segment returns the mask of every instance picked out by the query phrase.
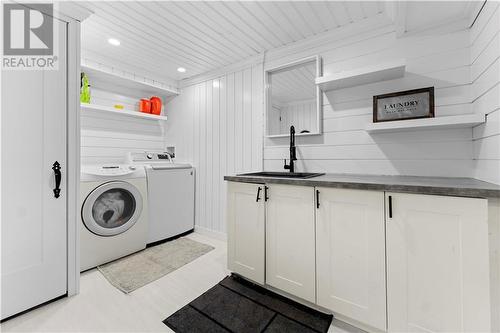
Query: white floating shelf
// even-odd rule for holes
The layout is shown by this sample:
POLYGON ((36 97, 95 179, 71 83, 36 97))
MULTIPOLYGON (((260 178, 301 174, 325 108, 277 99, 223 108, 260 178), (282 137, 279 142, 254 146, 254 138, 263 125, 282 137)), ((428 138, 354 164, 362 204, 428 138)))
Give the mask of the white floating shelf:
POLYGON ((390 80, 404 77, 406 65, 404 60, 398 60, 348 71, 344 71, 330 75, 316 78, 315 82, 324 92, 339 89, 378 82, 381 81, 390 80))
POLYGON ((81 103, 81 108, 82 110, 114 113, 126 116, 136 117, 151 120, 160 120, 167 121, 167 116, 157 115, 139 112, 140 111, 136 111, 121 109, 117 109, 113 107, 102 106, 93 104, 81 103))
POLYGON ((179 95, 179 91, 164 86, 159 83, 158 84, 146 82, 142 80, 127 76, 120 73, 110 72, 86 65, 82 65, 80 70, 88 75, 91 87, 97 87, 102 89, 128 93, 137 96, 148 98, 154 95, 165 98, 172 97, 179 95))
POLYGON ((365 129, 367 132, 374 133, 394 132, 412 130, 434 129, 449 128, 464 128, 476 126, 485 122, 485 116, 481 114, 470 114, 466 115, 450 116, 443 117, 427 118, 381 122, 368 124, 365 129))

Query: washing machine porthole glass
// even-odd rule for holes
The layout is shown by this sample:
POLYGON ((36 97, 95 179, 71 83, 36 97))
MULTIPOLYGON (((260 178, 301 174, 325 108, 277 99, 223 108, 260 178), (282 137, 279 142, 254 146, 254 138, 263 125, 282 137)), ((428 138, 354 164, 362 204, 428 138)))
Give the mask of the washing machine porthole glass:
POLYGON ((130 229, 137 221, 141 215, 143 207, 143 199, 138 189, 133 185, 125 181, 111 181, 97 186, 86 198, 82 206, 82 219, 86 228, 93 233, 100 236, 116 236, 130 229))
POLYGON ((99 195, 92 206, 92 215, 95 222, 102 227, 110 229, 116 228, 127 223, 133 215, 136 207, 136 201, 133 195, 128 191, 122 188, 113 188, 115 189, 110 189, 99 195))

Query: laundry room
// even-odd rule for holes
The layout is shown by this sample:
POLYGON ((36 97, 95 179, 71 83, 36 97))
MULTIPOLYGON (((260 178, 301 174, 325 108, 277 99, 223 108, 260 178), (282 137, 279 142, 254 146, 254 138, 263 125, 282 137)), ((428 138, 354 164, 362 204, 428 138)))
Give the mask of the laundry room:
POLYGON ((1 139, 1 259, 1 332, 307 332, 340 333, 383 332, 500 332, 500 0, 426 1, 138 1, 68 1, 2 1, 1 139))

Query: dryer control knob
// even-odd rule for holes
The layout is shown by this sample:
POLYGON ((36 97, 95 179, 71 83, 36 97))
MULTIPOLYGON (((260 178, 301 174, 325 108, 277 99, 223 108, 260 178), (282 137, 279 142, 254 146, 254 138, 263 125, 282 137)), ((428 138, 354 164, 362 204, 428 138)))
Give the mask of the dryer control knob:
POLYGON ((134 166, 129 166, 129 169, 132 170, 136 170, 136 167, 134 166))
POLYGON ((146 158, 147 156, 147 159, 152 159, 153 157, 153 155, 151 154, 147 154, 146 158))

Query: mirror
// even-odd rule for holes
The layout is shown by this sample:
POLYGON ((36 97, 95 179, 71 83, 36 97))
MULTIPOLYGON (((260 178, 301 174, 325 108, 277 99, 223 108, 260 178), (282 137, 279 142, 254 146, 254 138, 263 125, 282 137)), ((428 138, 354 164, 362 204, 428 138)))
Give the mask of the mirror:
POLYGON ((296 136, 316 135, 321 134, 321 118, 322 103, 321 99, 322 95, 320 89, 315 83, 315 78, 321 76, 321 65, 319 56, 314 56, 291 63, 275 68, 266 70, 265 74, 266 80, 266 137, 284 137, 289 136, 290 126, 295 126, 296 136))

